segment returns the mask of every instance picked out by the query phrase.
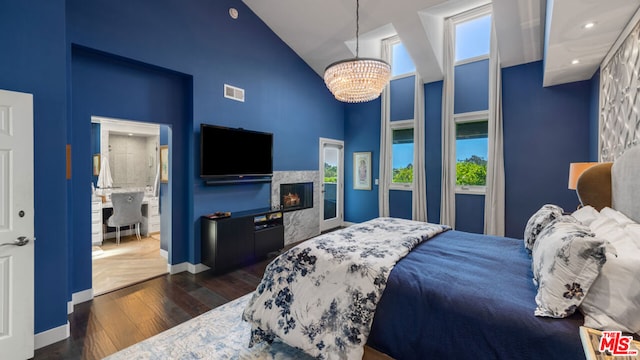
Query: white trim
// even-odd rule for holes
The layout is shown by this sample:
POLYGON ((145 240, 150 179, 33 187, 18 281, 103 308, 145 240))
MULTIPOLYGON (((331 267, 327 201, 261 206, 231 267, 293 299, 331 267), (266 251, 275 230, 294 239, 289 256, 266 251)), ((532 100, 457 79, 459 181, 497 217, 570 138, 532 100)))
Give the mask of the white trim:
POLYGON ((461 185, 456 185, 455 190, 455 194, 477 195, 485 195, 486 193, 486 186, 461 185))
POLYGON ((183 263, 172 265, 168 265, 168 270, 171 275, 183 272, 188 271, 188 262, 183 262, 183 263))
POLYGON ((608 64, 627 38, 640 20, 640 7, 632 17, 618 37, 604 58, 600 66, 602 68, 608 64))
POLYGON ((94 296, 93 295, 93 289, 87 289, 82 291, 74 293, 72 296, 72 302, 75 304, 73 305, 77 304, 92 300, 94 296))
POLYGON ((41 332, 34 335, 34 347, 36 350, 47 346, 70 337, 70 326, 69 321, 64 325, 41 332))
POLYGON ((397 76, 391 78, 390 81, 398 80, 401 79, 411 77, 416 75, 416 72, 410 72, 399 75, 395 75, 397 76))
POLYGON ((319 153, 319 180, 321 188, 316 191, 320 191, 319 218, 319 230, 321 233, 328 230, 343 226, 344 218, 344 188, 346 169, 345 170, 344 160, 345 146, 343 140, 332 139, 328 138, 320 137, 318 145, 319 153), (338 167, 336 197, 337 205, 335 218, 328 219, 324 220, 324 152, 323 150, 326 145, 331 145, 338 148, 338 167))
POLYGON ((188 272, 192 274, 195 274, 206 271, 210 269, 211 268, 201 263, 195 264, 196 265, 189 263, 188 266, 188 272))
POLYGON ((74 312, 74 306, 73 301, 68 301, 67 304, 67 313, 68 315, 74 312))
POLYGON ((455 61, 453 67, 467 64, 484 60, 489 60, 491 55, 487 54, 483 54, 485 55, 481 55, 457 61, 455 61))
POLYGON ((168 260, 168 251, 163 249, 160 249, 160 256, 168 260))
POLYGON ((483 111, 478 111, 462 113, 455 114, 453 115, 455 123, 460 123, 475 122, 479 121, 488 120, 489 112, 488 110, 481 110, 483 111))
POLYGON ((343 224, 344 227, 350 227, 350 226, 358 224, 358 223, 344 221, 343 224))

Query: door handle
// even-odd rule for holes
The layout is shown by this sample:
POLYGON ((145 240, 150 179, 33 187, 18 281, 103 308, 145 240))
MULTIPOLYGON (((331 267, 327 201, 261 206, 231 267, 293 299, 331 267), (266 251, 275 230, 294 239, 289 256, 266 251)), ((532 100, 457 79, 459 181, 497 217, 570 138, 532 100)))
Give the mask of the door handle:
POLYGON ((7 246, 11 245, 18 246, 23 246, 27 244, 30 240, 30 239, 24 236, 21 236, 19 237, 11 243, 6 243, 0 244, 0 246, 7 246))

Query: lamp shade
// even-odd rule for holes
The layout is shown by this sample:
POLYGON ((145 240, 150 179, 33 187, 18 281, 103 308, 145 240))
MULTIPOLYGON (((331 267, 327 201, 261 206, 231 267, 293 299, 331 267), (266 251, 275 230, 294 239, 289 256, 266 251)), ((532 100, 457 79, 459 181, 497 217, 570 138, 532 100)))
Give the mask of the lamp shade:
POLYGON ((570 163, 569 179, 568 186, 569 189, 575 190, 577 186, 578 179, 583 172, 589 168, 598 164, 598 162, 580 162, 576 163, 570 163))

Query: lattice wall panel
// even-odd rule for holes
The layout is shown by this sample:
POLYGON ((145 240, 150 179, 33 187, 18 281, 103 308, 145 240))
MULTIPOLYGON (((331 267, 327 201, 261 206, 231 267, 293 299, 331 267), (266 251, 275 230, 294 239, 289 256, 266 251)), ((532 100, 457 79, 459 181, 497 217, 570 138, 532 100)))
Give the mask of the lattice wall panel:
POLYGON ((601 69, 601 84, 600 121, 600 161, 612 161, 622 154, 624 150, 640 143, 640 22, 625 40, 608 64, 601 69))

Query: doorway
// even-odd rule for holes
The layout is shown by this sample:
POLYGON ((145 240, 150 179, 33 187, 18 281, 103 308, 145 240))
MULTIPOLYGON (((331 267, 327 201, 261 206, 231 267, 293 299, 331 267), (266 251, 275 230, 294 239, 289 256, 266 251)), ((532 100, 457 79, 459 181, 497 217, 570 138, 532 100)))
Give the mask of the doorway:
POLYGON ((344 142, 339 140, 320 138, 319 154, 320 154, 319 168, 321 188, 320 213, 320 233, 343 226, 344 172, 344 142))
POLYGON ((92 241, 92 286, 94 297, 161 275, 168 273, 168 246, 163 244, 161 227, 160 201, 169 189, 162 182, 161 165, 168 166, 168 161, 164 161, 161 149, 169 147, 168 129, 165 125, 91 116, 92 128, 91 147, 93 151, 92 241), (117 193, 144 193, 139 215, 143 217, 139 226, 140 239, 136 234, 135 226, 122 228, 118 237, 109 219, 117 210, 117 205, 110 199, 117 193))

